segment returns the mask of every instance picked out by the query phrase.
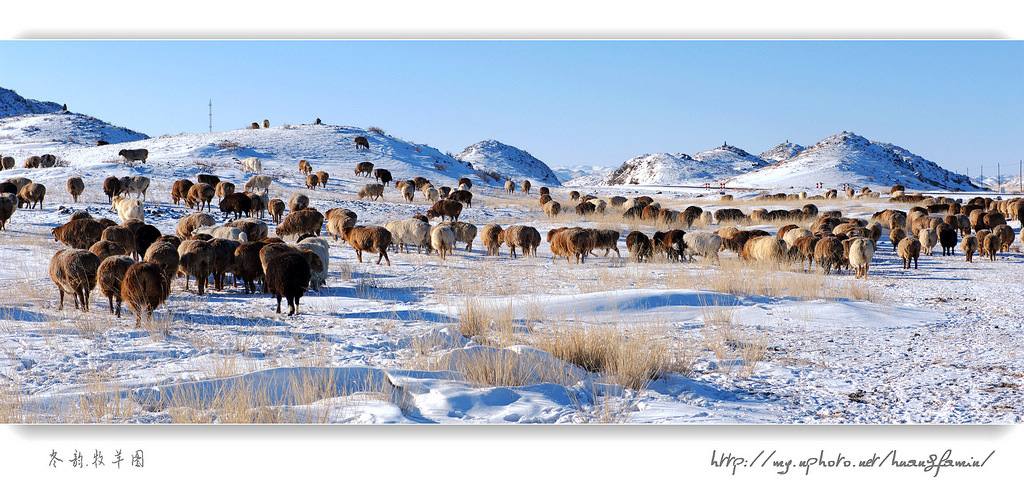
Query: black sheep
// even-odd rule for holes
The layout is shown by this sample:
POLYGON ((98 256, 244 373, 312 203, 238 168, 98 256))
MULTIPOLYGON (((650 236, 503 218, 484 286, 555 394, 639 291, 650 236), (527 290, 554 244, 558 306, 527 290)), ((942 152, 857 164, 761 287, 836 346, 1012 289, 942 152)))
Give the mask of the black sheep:
POLYGON ((220 210, 224 213, 234 213, 236 220, 240 218, 243 213, 247 214, 251 212, 252 205, 252 201, 246 193, 232 193, 232 194, 225 196, 220 203, 220 210))
POLYGON ((265 277, 269 292, 277 298, 277 313, 281 313, 281 301, 282 297, 286 298, 290 309, 288 316, 294 315, 297 311, 297 306, 301 297, 307 290, 311 276, 311 270, 310 265, 306 258, 300 253, 285 253, 268 260, 265 277))

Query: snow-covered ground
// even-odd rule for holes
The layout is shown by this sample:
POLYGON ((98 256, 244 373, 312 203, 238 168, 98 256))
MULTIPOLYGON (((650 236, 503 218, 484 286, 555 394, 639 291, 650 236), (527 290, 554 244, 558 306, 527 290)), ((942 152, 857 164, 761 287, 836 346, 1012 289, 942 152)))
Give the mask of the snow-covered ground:
MULTIPOLYGON (((153 178, 146 200, 146 221, 168 234, 189 209, 170 203, 171 183, 208 170, 241 186, 247 176, 233 158, 261 157, 265 173, 275 176, 272 198, 305 192, 319 210, 343 206, 359 214, 359 224, 381 224, 428 210, 420 194, 409 204, 390 186, 383 202, 359 201, 355 194, 368 179, 354 176, 353 165, 366 159, 391 170, 399 180, 423 175, 441 187, 473 172, 431 148, 345 126, 291 126, 266 129, 162 137, 106 146, 31 143, 9 136, 0 151, 24 156, 53 151, 67 166, 40 170, 12 169, 6 177, 26 176, 47 186, 48 196, 41 210, 18 210, 0 237, 0 380, 0 417, 9 422, 254 422, 498 424, 608 422, 698 424, 737 423, 1020 423, 1024 414, 1024 371, 1020 241, 995 261, 924 255, 917 270, 904 270, 884 233, 867 280, 803 270, 747 267, 726 251, 720 264, 629 261, 624 236, 636 228, 650 235, 658 228, 608 215, 582 219, 572 214, 549 220, 535 199, 481 184, 460 222, 531 225, 543 234, 556 226, 577 225, 621 230, 620 257, 599 252, 580 266, 552 259, 549 245, 542 241, 536 258, 485 255, 479 236, 469 252, 462 243, 448 260, 420 253, 391 253, 391 266, 358 262, 351 246, 332 240, 328 287, 302 297, 297 316, 276 315, 272 298, 233 287, 199 296, 179 279, 153 321, 136 328, 133 317, 113 318, 103 297, 94 290, 89 313, 57 308, 56 289, 48 277, 49 258, 62 247, 49 233, 76 209, 116 220, 100 188, 105 176, 144 175, 153 178), (665 361, 653 378, 637 386, 556 358, 552 341, 602 329, 621 338, 614 343, 665 361), (296 166, 300 158, 331 174, 329 188, 309 191, 296 166), (120 148, 149 148, 149 162, 130 166, 114 162, 120 148), (474 382, 470 368, 503 367, 510 383, 474 382), (86 179, 84 201, 73 204, 62 183, 71 174, 86 179), (491 327, 472 337, 461 335, 458 323, 475 317, 491 327), (353 137, 368 136, 370 150, 354 150, 353 137)), ((581 188, 603 196, 647 194, 675 210, 695 204, 709 211, 723 207, 716 191, 630 187, 581 188)), ((893 205, 884 200, 835 200, 818 204, 861 219, 893 205)), ((556 188, 551 194, 568 207, 568 189, 556 188)), ((741 201, 734 205, 748 211, 761 205, 741 201)), ((743 200, 757 193, 729 191, 743 200)), ((765 208, 802 206, 783 202, 765 208)), ((772 233, 779 226, 758 225, 772 233)))

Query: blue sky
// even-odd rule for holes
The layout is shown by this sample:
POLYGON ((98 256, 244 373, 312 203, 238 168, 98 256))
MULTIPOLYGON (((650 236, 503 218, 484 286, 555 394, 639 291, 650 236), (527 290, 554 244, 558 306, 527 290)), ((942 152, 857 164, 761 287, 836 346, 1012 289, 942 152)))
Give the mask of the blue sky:
POLYGON ((29 98, 67 103, 70 109, 155 136, 209 130, 208 103, 212 97, 214 131, 237 129, 268 117, 274 125, 309 123, 319 116, 325 123, 382 128, 392 135, 454 153, 489 137, 524 149, 550 165, 618 165, 632 156, 653 152, 694 153, 727 143, 757 154, 787 140, 808 145, 846 129, 876 141, 892 142, 952 170, 1015 164, 1024 154, 1024 41, 0 41, 0 85, 29 98))

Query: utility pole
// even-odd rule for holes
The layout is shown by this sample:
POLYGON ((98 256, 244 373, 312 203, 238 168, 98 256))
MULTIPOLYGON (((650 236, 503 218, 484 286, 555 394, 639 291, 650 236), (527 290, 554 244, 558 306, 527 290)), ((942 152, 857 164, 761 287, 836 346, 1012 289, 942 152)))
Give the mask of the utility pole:
POLYGON ((1001 172, 1000 163, 997 163, 997 192, 1001 192, 1001 172))
POLYGON ((209 102, 209 132, 212 133, 212 97, 209 102))

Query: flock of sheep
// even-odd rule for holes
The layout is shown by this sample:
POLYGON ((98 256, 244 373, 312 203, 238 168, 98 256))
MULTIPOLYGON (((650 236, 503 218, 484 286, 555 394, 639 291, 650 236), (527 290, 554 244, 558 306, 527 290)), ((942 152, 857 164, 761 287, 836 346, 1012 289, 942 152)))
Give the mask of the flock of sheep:
MULTIPOLYGON (((293 316, 304 292, 324 286, 330 264, 330 246, 322 231, 351 245, 361 263, 363 252, 379 255, 376 263, 392 263, 388 254, 411 250, 447 258, 461 242, 469 252, 478 233, 489 257, 499 255, 504 244, 512 257, 535 256, 544 237, 554 259, 582 263, 597 250, 619 254, 620 231, 567 226, 551 229, 544 236, 533 226, 487 224, 481 228, 458 220, 464 208, 472 208, 472 182, 467 178, 458 179, 458 188, 436 187, 424 177, 394 181, 390 172, 365 161, 355 166, 355 175, 377 178, 358 192, 359 199, 381 200, 391 182, 405 201, 412 201, 416 190, 433 205, 423 214, 377 226, 356 226, 358 215, 349 209, 333 208, 323 213, 311 206, 308 195, 294 192, 288 200, 268 199, 273 178, 263 174, 259 158, 241 160, 242 170, 253 173, 239 193, 233 184, 210 174, 199 174, 195 182, 185 179, 174 182, 170 195, 174 205, 183 201, 194 212, 178 220, 175 234, 165 234, 145 221, 143 206, 150 180, 144 176, 106 178, 102 187, 121 222, 94 218, 86 211, 75 212, 68 222, 51 230, 55 240, 69 246, 53 255, 49 273, 58 290, 61 309, 65 293, 73 294, 76 307, 88 311, 90 293, 97 285, 118 317, 124 302, 140 323, 169 297, 173 279, 185 276, 185 291, 195 277, 197 294, 204 294, 211 276, 216 290, 223 290, 226 273, 243 282, 245 293, 261 291, 277 297, 277 313, 284 297, 293 316), (218 227, 210 203, 218 196, 220 212, 235 218, 218 227), (273 238, 264 217, 269 215, 275 225, 273 238), (285 243, 284 237, 295 237, 295 243, 285 243)), ((975 198, 965 202, 907 194, 898 186, 891 191, 891 200, 916 205, 907 211, 887 209, 867 219, 845 217, 840 211, 820 212, 813 202, 791 210, 721 208, 713 212, 694 205, 679 211, 663 207, 649 196, 600 198, 571 191, 567 203, 583 219, 595 213, 610 215, 624 223, 639 221, 666 229, 649 235, 637 230, 625 234, 625 246, 634 262, 650 261, 658 253, 670 261, 692 261, 696 256, 716 264, 723 249, 735 252, 742 260, 779 265, 807 261, 808 269, 816 262, 825 273, 851 268, 859 279, 866 276, 884 229, 888 229, 890 241, 907 268, 939 243, 947 256, 958 243, 970 262, 976 252, 993 259, 1013 243, 1015 231, 1006 224, 1008 219, 1024 220, 1024 201, 975 198), (745 224, 782 224, 775 234, 759 229, 738 229, 745 224), (692 230, 717 223, 721 227, 713 232, 692 230)), ((17 208, 41 206, 46 187, 24 178, 12 178, 0 184, 0 230, 17 208)), ((329 176, 302 159, 298 167, 309 189, 328 186, 329 176)), ((539 204, 546 215, 556 220, 564 210, 546 186, 539 189, 539 204)), ((838 194, 833 190, 821 196, 791 195, 762 195, 762 201, 832 199, 838 194)), ((76 201, 85 187, 81 178, 67 179, 67 189, 76 201)), ((145 161, 148 153, 121 151, 123 157, 145 161)), ((847 191, 847 197, 879 198, 878 193, 847 191)), ((510 180, 505 183, 506 193, 514 193, 518 185, 510 180)), ((530 195, 530 182, 519 185, 523 194, 530 195)))

